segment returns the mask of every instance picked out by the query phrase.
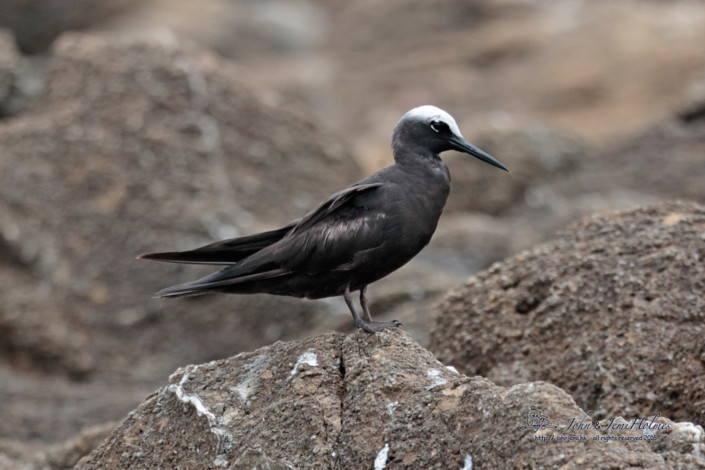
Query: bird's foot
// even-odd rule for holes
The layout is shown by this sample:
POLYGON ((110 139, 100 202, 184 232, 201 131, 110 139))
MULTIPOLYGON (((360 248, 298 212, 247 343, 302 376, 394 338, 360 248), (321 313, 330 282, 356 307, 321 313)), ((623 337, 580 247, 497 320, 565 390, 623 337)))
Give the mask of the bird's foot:
POLYGON ((388 321, 390 322, 366 321, 360 319, 360 321, 356 321, 355 324, 357 328, 360 328, 368 332, 373 334, 382 331, 387 328, 394 327, 398 327, 402 326, 402 323, 396 320, 388 321))

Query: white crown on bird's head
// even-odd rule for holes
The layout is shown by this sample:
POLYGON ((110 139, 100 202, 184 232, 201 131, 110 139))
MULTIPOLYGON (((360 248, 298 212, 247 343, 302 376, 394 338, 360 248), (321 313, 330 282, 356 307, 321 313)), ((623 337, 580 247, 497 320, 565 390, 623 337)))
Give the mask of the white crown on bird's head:
POLYGON ((447 124, 451 131, 456 135, 462 137, 462 135, 454 118, 447 112, 435 106, 429 105, 424 105, 412 109, 402 116, 399 122, 406 120, 418 120, 427 123, 434 121, 441 121, 447 124))

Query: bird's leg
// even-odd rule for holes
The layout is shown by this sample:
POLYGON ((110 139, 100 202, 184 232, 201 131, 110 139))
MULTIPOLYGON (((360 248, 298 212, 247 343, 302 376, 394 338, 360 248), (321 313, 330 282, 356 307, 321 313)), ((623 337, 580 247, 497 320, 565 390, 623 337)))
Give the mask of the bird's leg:
POLYGON ((368 304, 368 300, 366 296, 366 292, 367 286, 364 286, 360 291, 360 304, 363 310, 365 316, 365 320, 368 322, 372 322, 373 321, 369 310, 368 304))
POLYGON ((376 330, 368 326, 368 323, 363 320, 358 314, 355 309, 350 291, 347 285, 343 296, 348 307, 353 317, 356 328, 361 328, 371 333, 376 333, 376 330))
POLYGON ((361 293, 361 303, 365 312, 365 316, 371 320, 363 320, 358 314, 355 309, 349 287, 347 286, 343 295, 346 303, 353 317, 356 328, 361 328, 370 333, 374 333, 379 332, 389 327, 396 327, 401 326, 401 323, 395 320, 390 322, 380 322, 372 321, 368 309, 366 299, 363 304, 362 298, 364 297, 364 293, 361 293))
POLYGON ((393 320, 389 322, 383 322, 373 321, 370 312, 368 304, 368 300, 366 294, 367 285, 360 290, 360 303, 363 309, 368 326, 375 328, 379 328, 378 332, 387 327, 397 327, 402 326, 402 323, 396 320, 393 320))

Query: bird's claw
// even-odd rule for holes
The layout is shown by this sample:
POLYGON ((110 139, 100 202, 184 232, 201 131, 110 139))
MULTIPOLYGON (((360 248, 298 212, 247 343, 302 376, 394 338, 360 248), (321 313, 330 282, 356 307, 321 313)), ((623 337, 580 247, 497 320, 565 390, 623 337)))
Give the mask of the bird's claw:
POLYGON ((384 329, 392 327, 398 327, 402 326, 402 323, 396 320, 393 320, 389 322, 385 322, 371 321, 367 322, 361 319, 356 322, 356 327, 364 330, 372 334, 383 331, 384 329))

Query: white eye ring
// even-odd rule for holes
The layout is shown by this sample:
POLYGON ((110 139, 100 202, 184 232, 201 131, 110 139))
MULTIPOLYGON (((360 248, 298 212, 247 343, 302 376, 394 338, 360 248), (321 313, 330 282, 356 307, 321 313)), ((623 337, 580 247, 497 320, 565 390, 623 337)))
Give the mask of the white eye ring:
POLYGON ((430 126, 432 130, 436 132, 437 133, 439 133, 439 129, 436 126, 436 122, 434 121, 435 122, 431 122, 430 126))

